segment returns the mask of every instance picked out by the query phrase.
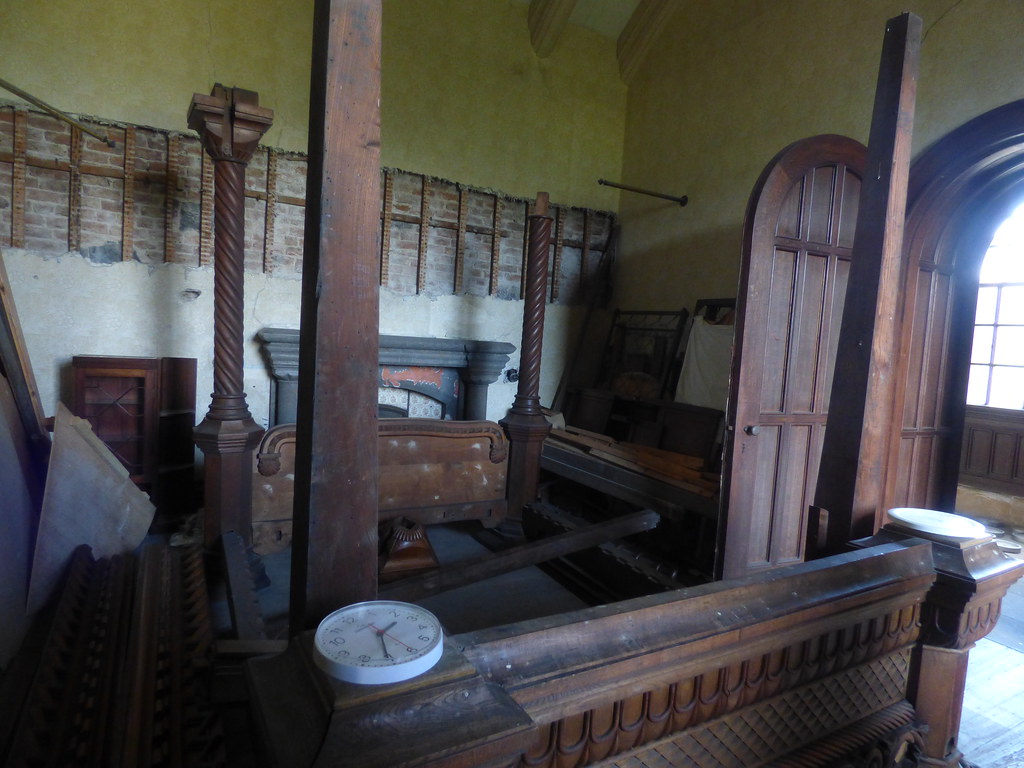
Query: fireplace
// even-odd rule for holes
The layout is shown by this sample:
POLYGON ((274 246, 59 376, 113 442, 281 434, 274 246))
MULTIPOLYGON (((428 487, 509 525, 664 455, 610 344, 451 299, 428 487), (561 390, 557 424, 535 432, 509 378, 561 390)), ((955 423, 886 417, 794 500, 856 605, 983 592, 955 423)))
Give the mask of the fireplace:
MULTIPOLYGON (((381 417, 407 416, 448 419, 486 419, 488 386, 498 380, 516 346, 506 342, 397 336, 380 336, 378 379, 378 406, 381 417)), ((273 380, 271 395, 271 425, 295 422, 298 388, 299 330, 265 327, 256 334, 273 380)))

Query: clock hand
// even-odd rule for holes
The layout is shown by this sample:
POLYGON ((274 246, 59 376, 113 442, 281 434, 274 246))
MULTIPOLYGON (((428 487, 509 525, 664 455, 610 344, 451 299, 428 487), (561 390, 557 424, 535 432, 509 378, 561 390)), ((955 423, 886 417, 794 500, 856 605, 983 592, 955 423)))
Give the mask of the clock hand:
POLYGON ((377 635, 380 640, 383 650, 385 660, 386 659, 392 660, 393 658, 390 654, 387 648, 386 643, 383 632, 378 631, 377 635))

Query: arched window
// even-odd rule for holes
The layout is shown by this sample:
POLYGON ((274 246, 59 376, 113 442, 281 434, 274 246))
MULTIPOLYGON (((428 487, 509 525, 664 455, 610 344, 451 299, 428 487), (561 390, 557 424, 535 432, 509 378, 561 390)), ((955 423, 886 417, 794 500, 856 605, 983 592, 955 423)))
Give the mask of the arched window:
POLYGON ((978 295, 966 404, 1011 409, 1024 409, 1024 204, 1021 204, 998 228, 987 251, 980 271, 978 295))

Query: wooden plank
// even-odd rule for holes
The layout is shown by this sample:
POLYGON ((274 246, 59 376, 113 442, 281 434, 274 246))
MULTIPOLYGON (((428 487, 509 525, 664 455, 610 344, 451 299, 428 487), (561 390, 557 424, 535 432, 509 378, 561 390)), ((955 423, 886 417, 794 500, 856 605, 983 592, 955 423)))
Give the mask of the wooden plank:
POLYGON ((381 598, 411 601, 570 554, 630 535, 655 528, 660 521, 660 516, 651 509, 638 512, 525 544, 515 546, 497 553, 491 553, 463 562, 444 567, 441 571, 405 579, 382 587, 380 593, 381 598))
POLYGON ((459 200, 457 214, 457 232, 454 277, 453 293, 457 295, 463 293, 467 224, 466 220, 468 205, 469 190, 461 185, 457 185, 458 195, 459 200))
MULTIPOLYGON (((37 475, 32 481, 33 488, 37 483, 41 490, 51 444, 38 391, 2 256, 0 254, 0 373, 6 377, 11 388, 21 424, 26 437, 37 475)), ((41 503, 41 496, 35 500, 41 503)))
POLYGON ((199 266, 208 267, 212 265, 214 252, 214 233, 213 226, 215 193, 214 188, 214 162, 207 152, 200 150, 201 160, 200 222, 199 266))
POLYGON ((561 267, 564 250, 564 234, 567 209, 563 206, 558 208, 555 224, 555 230, 553 260, 551 275, 550 301, 553 303, 557 301, 560 295, 561 287, 561 267))
POLYGON ((26 610, 32 614, 48 601, 73 551, 81 544, 88 544, 97 558, 129 552, 141 543, 153 519, 154 507, 147 497, 131 480, 125 467, 95 435, 86 420, 74 416, 59 402, 55 419, 53 449, 51 453, 33 559, 26 610))
POLYGON ((489 295, 493 296, 497 294, 499 284, 500 270, 501 235, 501 223, 505 201, 499 196, 495 194, 493 214, 493 228, 491 244, 489 295))
POLYGON ((893 409, 897 347, 896 319, 901 283, 902 246, 921 33, 921 18, 907 12, 887 22, 881 57, 868 149, 867 171, 862 185, 849 280, 829 402, 843 404, 843 408, 830 408, 824 437, 814 504, 829 511, 828 551, 838 551, 847 540, 872 534, 879 523, 893 409))
POLYGON ((681 519, 685 511, 693 512, 714 520, 718 515, 718 502, 701 494, 694 493, 662 480, 619 467, 568 446, 549 441, 544 444, 541 461, 542 468, 557 475, 638 506, 654 509, 660 513, 681 519))
POLYGON ((266 194, 265 207, 263 249, 263 271, 268 274, 273 272, 273 264, 272 260, 278 198, 277 192, 278 180, 278 159, 279 151, 269 147, 266 152, 267 156, 266 194))
POLYGON ((267 636, 247 558, 245 543, 239 535, 232 530, 221 535, 221 546, 223 551, 228 603, 235 635, 240 641, 265 641, 267 636))
POLYGON ((380 275, 379 279, 380 285, 385 287, 389 286, 390 270, 390 249, 391 231, 394 214, 393 210, 394 202, 394 176, 390 170, 384 170, 384 197, 382 211, 382 240, 380 260, 380 275))
POLYGON ((81 244, 82 177, 80 166, 82 155, 82 131, 76 126, 72 126, 70 131, 69 166, 69 203, 68 238, 67 243, 69 251, 77 251, 81 244))
POLYGON ((123 189, 122 222, 122 261, 131 261, 134 253, 135 206, 136 127, 132 125, 127 125, 124 132, 123 189))
POLYGON ((429 246, 430 212, 431 184, 427 177, 423 176, 421 182, 421 201, 419 227, 419 235, 417 257, 417 294, 421 294, 425 291, 429 246))
POLYGON ((380 213, 380 64, 381 0, 317 0, 315 8, 303 275, 290 620, 292 634, 316 625, 327 613, 343 605, 375 597, 377 584, 377 439, 378 301, 380 213))
POLYGON ((179 174, 183 159, 182 140, 180 134, 170 134, 167 138, 167 171, 164 186, 164 247, 163 262, 168 263, 174 263, 177 249, 177 228, 175 224, 175 217, 177 193, 181 184, 179 174))
POLYGON ((14 127, 13 132, 12 193, 12 201, 11 246, 17 248, 25 248, 25 216, 27 137, 27 112, 23 109, 15 108, 13 112, 14 127))

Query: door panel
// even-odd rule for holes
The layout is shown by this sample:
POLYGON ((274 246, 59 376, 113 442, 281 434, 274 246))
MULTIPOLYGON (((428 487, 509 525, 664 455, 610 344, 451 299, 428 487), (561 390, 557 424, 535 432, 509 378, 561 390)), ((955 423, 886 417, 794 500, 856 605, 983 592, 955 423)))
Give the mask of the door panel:
POLYGON ((840 136, 820 136, 798 142, 780 153, 761 176, 748 204, 737 306, 737 347, 734 359, 728 420, 724 512, 717 566, 720 575, 728 578, 802 559, 806 511, 814 491, 842 307, 848 275, 860 182, 866 151, 857 141, 840 136))

